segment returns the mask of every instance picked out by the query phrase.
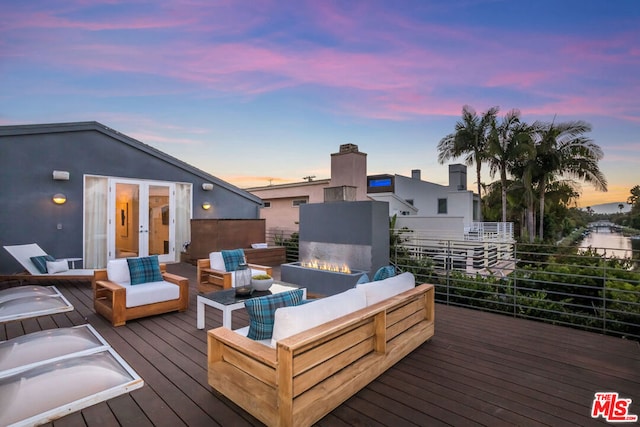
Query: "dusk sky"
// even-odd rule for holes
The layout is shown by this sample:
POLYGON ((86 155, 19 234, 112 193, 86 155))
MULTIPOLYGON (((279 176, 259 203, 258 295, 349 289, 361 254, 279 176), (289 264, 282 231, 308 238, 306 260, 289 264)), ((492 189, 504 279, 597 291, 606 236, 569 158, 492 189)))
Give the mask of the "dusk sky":
MULTIPOLYGON (((630 188, 640 183, 640 0, 555 0, 367 1, 63 0, 0 0, 0 125, 96 121, 150 145, 240 187, 296 182, 307 176, 330 178, 330 154, 338 151, 340 144, 353 143, 368 155, 368 174, 393 173, 410 176, 412 169, 420 169, 425 180, 447 185, 447 166, 437 163, 437 143, 453 130, 465 103, 481 112, 493 106, 500 106, 501 114, 518 107, 526 122, 584 120, 593 126, 590 136, 606 154, 600 165, 609 183, 609 193, 595 193, 590 185, 582 184, 581 206, 627 200, 630 188)), ((474 174, 470 169, 468 186, 475 189, 474 174)), ((494 180, 485 172, 484 183, 494 180)))

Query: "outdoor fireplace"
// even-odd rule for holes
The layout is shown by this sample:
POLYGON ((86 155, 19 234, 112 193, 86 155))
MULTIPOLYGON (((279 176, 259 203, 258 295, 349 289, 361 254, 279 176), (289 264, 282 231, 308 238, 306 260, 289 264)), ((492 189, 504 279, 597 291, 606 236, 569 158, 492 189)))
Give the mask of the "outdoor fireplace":
POLYGON ((293 283, 306 288, 309 294, 330 295, 342 292, 354 286, 364 272, 371 276, 379 268, 388 264, 389 248, 389 236, 388 203, 375 201, 363 201, 359 202, 340 202, 300 205, 299 262, 281 265, 281 279, 285 282, 293 283))

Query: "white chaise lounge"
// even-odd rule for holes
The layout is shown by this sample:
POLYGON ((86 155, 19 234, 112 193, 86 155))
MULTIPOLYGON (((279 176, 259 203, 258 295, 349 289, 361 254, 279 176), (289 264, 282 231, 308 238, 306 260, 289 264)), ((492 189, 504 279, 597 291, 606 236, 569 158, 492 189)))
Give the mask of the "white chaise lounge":
POLYGON ((65 279, 78 279, 89 280, 93 277, 94 269, 69 269, 67 259, 54 259, 50 257, 48 263, 45 259, 42 265, 50 267, 45 271, 41 271, 34 261, 34 259, 49 256, 36 242, 31 244, 4 246, 4 248, 10 254, 22 265, 27 272, 14 276, 19 279, 21 275, 26 275, 30 280, 34 279, 38 280, 65 279))

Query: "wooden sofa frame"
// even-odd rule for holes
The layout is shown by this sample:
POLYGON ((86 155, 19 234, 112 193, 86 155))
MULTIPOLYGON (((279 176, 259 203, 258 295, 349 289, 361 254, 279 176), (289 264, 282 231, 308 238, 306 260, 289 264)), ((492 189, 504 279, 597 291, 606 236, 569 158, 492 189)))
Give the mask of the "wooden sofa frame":
POLYGON ((268 426, 308 426, 319 420, 434 335, 434 285, 423 284, 400 294, 342 317, 277 342, 276 348, 271 348, 225 328, 208 330, 208 381, 211 386, 268 426))
POLYGON ((95 271, 92 283, 94 298, 94 310, 112 322, 113 326, 122 326, 129 320, 175 311, 186 311, 189 303, 189 286, 188 279, 174 274, 166 272, 166 264, 160 264, 160 269, 164 280, 180 287, 179 299, 175 300, 171 300, 127 308, 126 305, 126 288, 108 280, 107 269, 99 269, 95 271))
MULTIPOLYGON (((232 288, 232 276, 235 272, 227 272, 211 268, 210 259, 198 259, 196 276, 198 292, 204 293, 232 288)), ((265 274, 272 275, 272 267, 255 264, 248 264, 248 267, 257 270, 263 270, 265 274)))

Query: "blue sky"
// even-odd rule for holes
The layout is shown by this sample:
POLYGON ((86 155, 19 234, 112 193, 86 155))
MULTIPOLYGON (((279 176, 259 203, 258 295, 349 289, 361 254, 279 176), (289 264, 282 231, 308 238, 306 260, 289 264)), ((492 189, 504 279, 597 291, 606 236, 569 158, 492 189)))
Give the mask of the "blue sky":
MULTIPOLYGON (((590 135, 606 154, 600 165, 609 183, 609 193, 596 193, 585 183, 579 205, 624 201, 640 179, 640 4, 637 0, 525 1, 478 0, 456 1, 287 1, 265 0, 240 1, 176 0, 157 1, 79 0, 36 0, 25 2, 0 0, 0 125, 86 121, 95 120, 241 187, 300 181, 305 176, 330 177, 330 156, 343 143, 354 143, 368 155, 368 172, 410 175, 411 169, 421 169, 424 180, 447 184, 447 166, 437 164, 437 142, 453 130, 465 103, 480 112, 497 105, 502 113, 518 107, 526 121, 585 120, 594 127, 590 135)), ((469 187, 476 186, 470 172, 469 187)), ((485 172, 484 183, 493 181, 485 172)))

